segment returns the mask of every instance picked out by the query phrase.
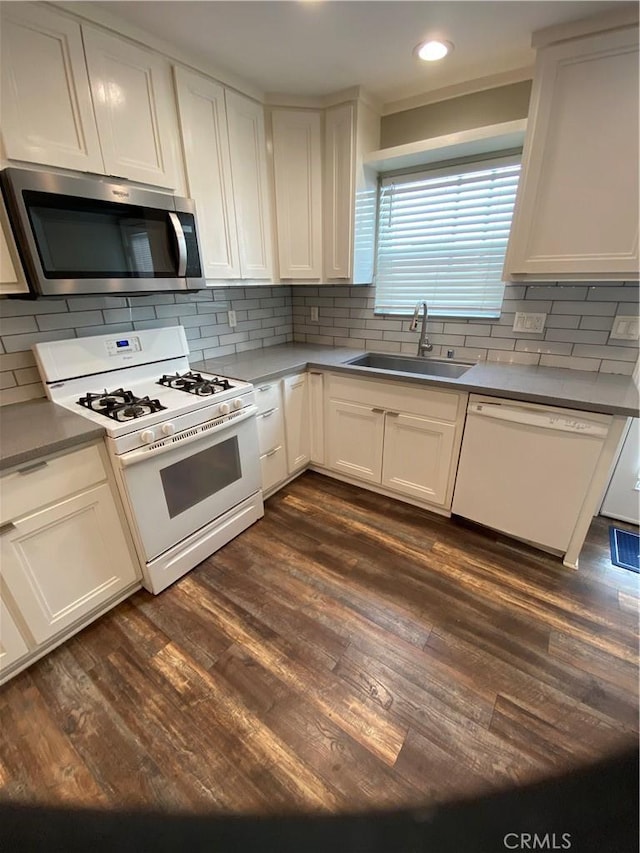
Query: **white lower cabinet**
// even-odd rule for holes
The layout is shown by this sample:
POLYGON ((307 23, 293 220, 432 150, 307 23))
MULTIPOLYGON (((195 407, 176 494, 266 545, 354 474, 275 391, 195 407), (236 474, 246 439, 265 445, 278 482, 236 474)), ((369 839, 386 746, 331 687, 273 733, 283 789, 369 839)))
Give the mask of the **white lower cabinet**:
POLYGON ((377 485, 420 502, 448 509, 451 505, 454 475, 459 454, 467 395, 459 392, 439 390, 393 382, 355 380, 336 375, 329 375, 327 383, 326 418, 326 467, 351 478, 377 485))
POLYGON ((381 479, 384 432, 384 410, 345 401, 329 399, 327 410, 327 466, 332 469, 365 481, 380 483, 381 479))
POLYGON ((383 486, 433 504, 444 505, 455 439, 455 425, 444 423, 413 415, 387 412, 385 418, 384 459, 381 482, 383 486))
POLYGON ((286 481, 293 474, 303 469, 310 462, 310 445, 308 375, 304 373, 273 380, 256 386, 256 403, 258 407, 257 420, 263 483, 263 493, 267 496, 286 481))
POLYGON ((310 460, 309 409, 308 380, 306 373, 283 378, 283 389, 288 470, 290 474, 306 466, 310 460))
POLYGON ((28 654, 29 648, 16 623, 4 601, 0 597, 0 674, 28 654))
POLYGON ((3 604, 0 628, 0 681, 41 655, 43 650, 69 636, 139 585, 139 572, 117 508, 115 495, 98 448, 94 446, 27 465, 3 477, 2 526, 0 530, 0 592, 3 604))
POLYGON ((256 403, 258 407, 257 421, 262 480, 263 495, 268 496, 278 485, 286 480, 288 471, 285 440, 284 421, 283 417, 281 384, 280 380, 276 379, 256 386, 256 403))

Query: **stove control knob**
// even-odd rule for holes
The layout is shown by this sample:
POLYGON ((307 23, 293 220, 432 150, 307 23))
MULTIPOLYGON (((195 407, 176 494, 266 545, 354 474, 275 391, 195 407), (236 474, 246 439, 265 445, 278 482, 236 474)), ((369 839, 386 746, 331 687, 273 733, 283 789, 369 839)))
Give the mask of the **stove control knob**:
POLYGON ((170 436, 174 434, 175 430, 175 424, 168 422, 163 424, 162 424, 160 428, 161 432, 164 436, 170 436))
POLYGON ((143 443, 148 444, 153 443, 155 439, 155 433, 151 430, 145 430, 141 433, 140 437, 143 443))
POLYGON ((232 406, 234 410, 237 410, 243 407, 243 403, 241 398, 235 398, 232 402, 232 406))
POLYGON ((226 415, 230 412, 230 407, 228 403, 224 402, 219 405, 219 411, 221 415, 226 415))

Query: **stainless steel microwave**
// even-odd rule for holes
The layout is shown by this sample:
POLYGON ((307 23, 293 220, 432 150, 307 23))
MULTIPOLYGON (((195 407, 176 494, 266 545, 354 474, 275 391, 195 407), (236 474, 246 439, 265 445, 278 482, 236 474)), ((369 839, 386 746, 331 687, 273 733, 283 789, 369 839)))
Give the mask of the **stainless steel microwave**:
POLYGON ((8 168, 0 172, 0 180, 10 220, 32 293, 37 295, 130 294, 145 292, 196 290, 206 287, 202 271, 194 201, 97 177, 70 177, 54 173, 8 168))

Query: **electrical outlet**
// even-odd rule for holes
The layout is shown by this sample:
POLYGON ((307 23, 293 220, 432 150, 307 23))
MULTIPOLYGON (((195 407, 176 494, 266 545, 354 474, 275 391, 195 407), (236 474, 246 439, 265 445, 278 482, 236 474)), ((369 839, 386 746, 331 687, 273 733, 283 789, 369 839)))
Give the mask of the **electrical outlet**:
POLYGON ((310 320, 313 322, 319 322, 319 310, 317 306, 312 306, 310 310, 310 320))
POLYGON ((542 333, 544 329, 547 313, 536 313, 516 312, 513 327, 513 331, 527 333, 542 333))
POLYGON ((639 318, 636 316, 617 315, 614 320, 610 335, 610 339, 619 340, 637 340, 639 336, 639 318))
POLYGON ((235 328, 237 324, 236 314, 235 310, 229 310, 228 313, 228 321, 229 325, 231 328, 235 328))

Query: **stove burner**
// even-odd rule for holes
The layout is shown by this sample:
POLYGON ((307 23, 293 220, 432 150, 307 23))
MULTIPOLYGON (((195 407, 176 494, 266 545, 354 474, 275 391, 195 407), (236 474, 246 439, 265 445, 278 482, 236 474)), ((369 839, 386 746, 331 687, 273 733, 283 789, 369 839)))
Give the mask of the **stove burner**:
POLYGON ((190 371, 184 374, 163 375, 157 384, 184 391, 199 396, 208 396, 233 387, 228 379, 217 377, 205 378, 199 373, 195 373, 190 371))
POLYGON ((121 422, 130 420, 167 409, 156 399, 151 399, 147 396, 141 398, 134 395, 131 391, 121 388, 111 391, 106 390, 101 393, 89 393, 78 400, 78 404, 104 415, 116 421, 121 422))

